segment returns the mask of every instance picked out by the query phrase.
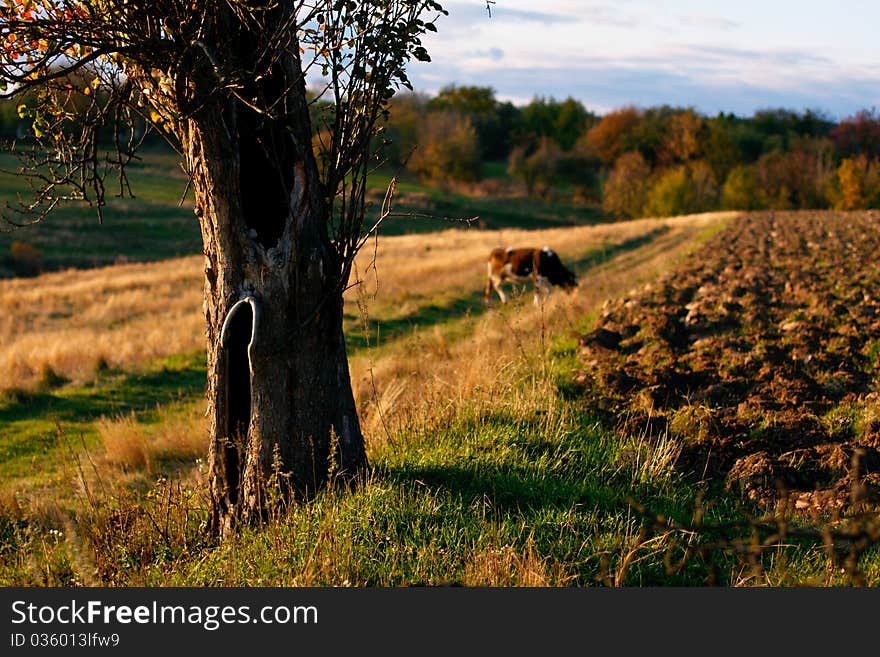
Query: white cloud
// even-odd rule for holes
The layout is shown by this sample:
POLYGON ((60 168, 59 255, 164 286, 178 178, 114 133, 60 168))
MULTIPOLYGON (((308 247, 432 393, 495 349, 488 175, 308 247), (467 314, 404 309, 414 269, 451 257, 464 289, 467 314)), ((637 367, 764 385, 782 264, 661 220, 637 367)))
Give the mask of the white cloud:
POLYGON ((830 14, 814 1, 776 0, 738 0, 736 4, 695 0, 620 0, 616 2, 581 0, 497 0, 490 19, 482 0, 456 0, 446 4, 451 13, 438 22, 439 33, 425 40, 434 63, 412 66, 412 80, 425 91, 432 92, 449 83, 492 86, 499 97, 525 102, 535 96, 576 97, 591 108, 605 110, 627 104, 692 105, 705 112, 727 111, 748 114, 761 107, 814 108, 842 116, 880 103, 880 52, 871 26, 880 19, 880 5, 862 3, 858 17, 830 14))

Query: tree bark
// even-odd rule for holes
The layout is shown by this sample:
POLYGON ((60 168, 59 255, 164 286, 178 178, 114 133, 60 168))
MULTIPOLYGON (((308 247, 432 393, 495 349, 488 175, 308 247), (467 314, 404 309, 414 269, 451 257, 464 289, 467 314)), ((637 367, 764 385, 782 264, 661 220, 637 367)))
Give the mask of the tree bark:
POLYGON ((285 122, 262 117, 234 103, 200 108, 187 122, 183 142, 195 194, 195 210, 200 221, 205 257, 205 311, 207 331, 207 392, 210 427, 209 468, 213 529, 225 537, 240 523, 264 518, 279 495, 284 499, 310 497, 336 475, 353 476, 365 472, 367 459, 352 392, 343 331, 344 266, 327 236, 328 201, 323 198, 312 150, 304 85, 285 85, 285 122))

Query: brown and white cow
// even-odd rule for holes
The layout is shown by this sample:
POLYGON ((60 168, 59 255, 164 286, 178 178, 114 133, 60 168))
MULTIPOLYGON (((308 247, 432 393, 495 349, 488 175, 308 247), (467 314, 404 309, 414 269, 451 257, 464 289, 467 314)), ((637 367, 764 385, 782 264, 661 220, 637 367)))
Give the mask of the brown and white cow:
POLYGON ((539 304, 539 296, 542 290, 549 294, 554 284, 570 291, 578 285, 577 277, 564 266, 556 253, 547 246, 542 249, 526 248, 499 247, 492 250, 489 256, 487 267, 488 277, 485 290, 485 301, 488 306, 492 287, 497 291, 502 303, 506 303, 508 299, 501 286, 506 279, 523 284, 531 280, 533 284, 535 305, 539 304))

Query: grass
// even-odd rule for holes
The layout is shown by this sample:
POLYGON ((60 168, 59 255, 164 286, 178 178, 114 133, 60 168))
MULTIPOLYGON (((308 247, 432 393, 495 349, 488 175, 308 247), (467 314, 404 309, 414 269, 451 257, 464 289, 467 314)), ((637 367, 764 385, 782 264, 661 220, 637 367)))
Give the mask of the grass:
MULTIPOLYGON (((493 182, 501 180, 497 164, 487 168, 487 177, 483 182, 446 188, 430 187, 402 174, 396 185, 397 192, 393 208, 396 215, 382 224, 381 232, 387 236, 416 233, 434 232, 438 230, 438 218, 454 221, 478 217, 477 225, 482 229, 491 230, 510 228, 544 229, 565 226, 593 225, 609 221, 597 206, 573 203, 569 200, 529 198, 493 182), (432 218, 406 216, 411 214, 429 214, 432 218)), ((377 208, 395 172, 379 171, 372 177, 369 184, 373 194, 372 208, 377 208)))
MULTIPOLYGON (((0 585, 371 586, 462 584, 480 586, 702 585, 708 581, 729 585, 843 584, 852 582, 843 558, 831 561, 818 543, 804 539, 765 553, 754 563, 734 546, 721 547, 715 537, 655 524, 658 514, 687 526, 699 518, 706 526, 737 522, 751 509, 735 497, 682 480, 673 467, 677 446, 675 435, 650 443, 618 433, 602 419, 586 412, 572 386, 578 338, 610 298, 622 297, 657 278, 720 227, 730 214, 592 225, 587 210, 435 192, 402 185, 402 194, 427 194, 420 202, 433 211, 501 217, 504 227, 384 236, 362 253, 345 308, 352 377, 371 464, 369 477, 353 490, 330 486, 310 504, 275 510, 266 526, 244 528, 236 539, 220 544, 204 532, 207 512, 201 394, 204 377, 200 257, 191 257, 58 273, 0 282, 0 450, 0 585), (553 246, 578 272, 583 284, 574 296, 556 293, 536 308, 527 294, 508 306, 484 307, 485 257, 491 247, 505 244, 553 246), (678 569, 667 568, 687 555, 678 569)), ((863 554, 858 567, 868 582, 880 582, 880 556, 875 548, 863 554)), ((741 527, 734 538, 750 541, 749 526, 741 527)))
MULTIPOLYGON (((568 377, 573 360, 572 339, 608 295, 619 295, 670 265, 718 224, 714 217, 626 224, 542 233, 508 233, 509 239, 549 241, 574 263, 588 284, 573 297, 557 294, 535 309, 527 298, 505 308, 482 309, 480 262, 499 235, 455 231, 418 240, 410 236, 381 240, 376 259, 379 288, 367 303, 366 326, 389 324, 377 346, 353 348, 352 369, 372 466, 369 479, 352 492, 331 487, 313 503, 278 514, 266 528, 246 528, 238 540, 218 546, 204 534, 205 496, 196 442, 184 438, 200 429, 195 411, 203 366, 196 357, 127 364, 125 373, 107 369, 91 380, 74 371, 68 384, 48 392, 23 392, 6 425, 25 435, 28 423, 42 422, 50 446, 39 469, 55 477, 30 479, 15 466, 28 460, 26 453, 4 462, 7 543, 15 547, 0 564, 0 581, 9 584, 351 585, 456 584, 487 585, 701 584, 706 577, 704 563, 668 576, 661 555, 675 543, 670 535, 642 536, 643 519, 625 502, 632 495, 671 517, 688 518, 700 492, 677 479, 664 446, 639 451, 561 394, 555 383, 568 377), (37 551, 46 556, 38 565, 20 556, 37 551), (428 377, 412 379, 414 357, 428 377), (406 279, 414 257, 425 269, 406 279), (83 449, 69 448, 79 434, 83 449)), ((168 263, 156 267, 151 289, 161 287, 168 263)), ((718 553, 718 568, 729 572, 736 560, 718 553)), ((35 280, 55 285, 54 274, 35 280)), ((125 331, 125 320, 106 332, 125 331)), ((722 506, 718 518, 729 517, 730 509, 722 506)), ((56 316, 47 323, 73 321, 56 316)))
POLYGON ((204 387, 204 357, 199 353, 186 356, 169 357, 129 372, 102 372, 86 384, 62 386, 56 389, 28 391, 17 389, 7 390, 0 401, 0 455, 4 484, 0 489, 8 493, 11 487, 27 482, 31 487, 57 482, 65 452, 73 444, 90 449, 101 447, 101 426, 106 426, 108 417, 136 415, 138 423, 155 424, 166 422, 172 408, 191 404, 202 396, 204 387))
MULTIPOLYGON (((9 256, 14 242, 23 242, 36 249, 40 256, 39 266, 44 271, 103 266, 119 262, 140 262, 161 260, 200 252, 201 238, 198 224, 193 214, 191 200, 182 200, 186 184, 185 176, 177 167, 177 155, 164 150, 146 150, 142 160, 132 162, 129 173, 134 199, 118 198, 109 181, 103 223, 99 223, 95 210, 76 204, 69 204, 53 213, 43 222, 13 230, 5 222, 0 233, 0 277, 15 275, 15 266, 9 256)), ((15 204, 20 196, 27 199, 31 193, 27 180, 16 173, 20 164, 9 152, 0 152, 0 216, 7 216, 6 203, 15 204)))
MULTIPOLYGON (((91 268, 126 262, 155 262, 201 252, 201 238, 198 223, 193 214, 192 194, 187 192, 186 178, 178 165, 179 157, 170 150, 154 147, 146 149, 129 166, 127 173, 134 198, 120 198, 112 180, 107 180, 107 204, 103 211, 103 223, 99 223, 95 210, 81 204, 67 204, 55 211, 43 222, 16 229, 0 220, 0 278, 74 268, 91 268)), ((604 220, 597 208, 523 198, 479 185, 462 191, 443 190, 422 184, 405 174, 399 184, 394 206, 397 216, 382 223, 381 233, 386 236, 430 232, 459 225, 458 221, 479 215, 483 229, 518 228, 541 228, 594 224, 604 220)), ((15 219, 4 206, 33 196, 27 178, 17 174, 21 162, 10 153, 0 151, 0 217, 15 219)), ((370 180, 370 199, 365 223, 369 225, 378 218, 379 207, 393 173, 379 171, 370 180)), ((500 176, 496 162, 490 169, 494 177, 500 176)))

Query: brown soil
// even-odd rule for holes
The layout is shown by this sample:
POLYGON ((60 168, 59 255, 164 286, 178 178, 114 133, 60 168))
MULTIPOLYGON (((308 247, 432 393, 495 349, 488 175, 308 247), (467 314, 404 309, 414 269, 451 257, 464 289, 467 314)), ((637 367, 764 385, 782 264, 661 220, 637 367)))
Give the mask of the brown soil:
POLYGON ((838 509, 876 495, 880 483, 880 213, 794 212, 749 214, 734 221, 705 244, 684 266, 631 297, 608 302, 594 329, 578 341, 583 370, 577 376, 589 405, 616 418, 620 429, 634 435, 668 433, 683 444, 677 467, 692 477, 723 480, 727 487, 768 505, 783 495, 799 509, 838 509))

